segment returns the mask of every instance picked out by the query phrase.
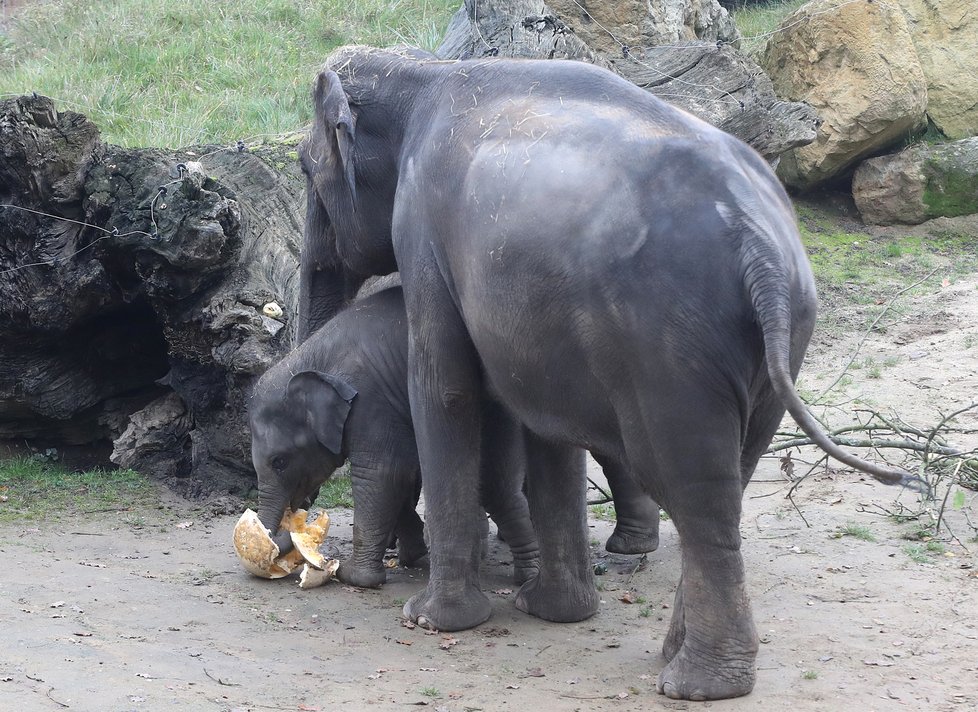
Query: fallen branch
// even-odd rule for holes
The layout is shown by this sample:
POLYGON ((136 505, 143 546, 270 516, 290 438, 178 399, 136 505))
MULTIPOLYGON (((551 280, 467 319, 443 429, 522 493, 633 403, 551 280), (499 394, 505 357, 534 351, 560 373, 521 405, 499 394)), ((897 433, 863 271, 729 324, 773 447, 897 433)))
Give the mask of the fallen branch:
MULTIPOLYGON (((924 453, 935 453, 946 456, 956 457, 966 453, 963 450, 948 446, 928 446, 928 442, 920 443, 908 439, 898 440, 884 440, 873 438, 854 438, 835 436, 828 436, 835 444, 846 447, 877 449, 898 449, 924 453)), ((813 445, 814 441, 806 437, 801 437, 796 439, 777 442, 769 447, 768 452, 773 453, 801 446, 813 445)))

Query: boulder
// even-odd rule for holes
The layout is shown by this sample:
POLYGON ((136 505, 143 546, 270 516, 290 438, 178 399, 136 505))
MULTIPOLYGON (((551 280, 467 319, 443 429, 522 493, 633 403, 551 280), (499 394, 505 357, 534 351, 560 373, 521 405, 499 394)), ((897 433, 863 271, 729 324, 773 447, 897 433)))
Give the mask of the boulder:
POLYGON ((949 138, 958 139, 978 135, 978 6, 974 0, 898 0, 898 5, 903 9, 927 84, 928 93, 927 116, 934 125, 949 138))
POLYGON ((883 150, 923 125, 927 100, 926 81, 902 10, 889 3, 842 0, 812 0, 783 20, 778 31, 768 43, 761 64, 770 76, 777 94, 784 99, 809 103, 822 119, 815 142, 785 153, 777 171, 787 185, 805 191, 843 175, 862 158, 883 150))
POLYGON ((933 218, 978 214, 978 137, 938 145, 919 144, 895 154, 877 157, 863 162, 854 172, 852 188, 854 200, 865 222, 879 225, 902 224, 917 224, 933 218))

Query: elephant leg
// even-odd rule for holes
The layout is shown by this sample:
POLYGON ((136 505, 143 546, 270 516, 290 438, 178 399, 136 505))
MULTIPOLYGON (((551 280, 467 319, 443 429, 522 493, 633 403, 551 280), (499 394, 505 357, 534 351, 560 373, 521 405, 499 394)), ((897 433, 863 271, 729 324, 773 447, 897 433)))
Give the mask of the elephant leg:
POLYGON ((395 531, 397 539, 398 561, 400 566, 417 566, 425 564, 428 552, 424 539, 424 525, 416 509, 417 497, 413 495, 406 498, 403 503, 395 531))
MULTIPOLYGON (((758 400, 750 419, 741 457, 741 479, 742 489, 746 488, 760 458, 766 451, 783 418, 784 408, 768 385, 764 390, 758 400)), ((663 644, 662 652, 667 661, 671 661, 679 651, 685 637, 685 618, 683 608, 683 586, 681 577, 675 596, 670 626, 663 644)))
POLYGON ((353 553, 351 558, 341 562, 336 576, 345 583, 362 587, 378 587, 386 581, 386 570, 383 563, 383 558, 398 521, 405 496, 403 490, 398 488, 397 484, 412 480, 396 471, 367 467, 352 463, 350 473, 354 500, 353 553))
MULTIPOLYGON (((722 507, 705 506, 697 514, 687 510, 674 516, 680 535, 683 561, 681 577, 671 624, 662 652, 670 660, 659 676, 657 688, 667 696, 676 699, 707 700, 746 695, 753 687, 756 675, 754 666, 758 642, 746 589, 743 562, 740 552, 739 528, 731 525, 732 516, 722 507)), ((739 500, 739 486, 726 494, 739 500)))
POLYGON ((529 505, 540 546, 540 573, 521 587, 516 599, 517 608, 536 617, 558 622, 570 622, 584 620, 597 612, 599 602, 590 561, 586 509, 585 452, 579 449, 547 442, 526 431, 526 441, 529 505))
MULTIPOLYGON (((681 393, 686 407, 663 415, 655 427, 655 461, 662 493, 681 540, 682 570, 671 626, 662 653, 670 660, 659 675, 658 690, 673 699, 708 700, 746 695, 754 686, 758 639, 747 594, 739 528, 742 503, 740 421, 726 404, 692 386, 681 393)), ((645 451, 646 462, 651 462, 651 450, 645 451)))
POLYGON ((607 541, 605 547, 607 551, 622 554, 641 554, 655 551, 659 544, 659 507, 649 494, 645 492, 632 474, 620 464, 598 454, 592 453, 596 461, 601 465, 612 493, 616 515, 616 524, 614 532, 607 541))
POLYGON ((497 526, 500 539, 508 544, 513 557, 514 581, 521 585, 536 576, 539 568, 539 549, 523 487, 526 471, 524 438, 522 425, 498 404, 491 402, 486 404, 483 413, 483 454, 481 478, 483 504, 497 526))
POLYGON ((404 616, 424 626, 446 631, 467 629, 486 621, 491 614, 490 602, 480 589, 479 576, 485 514, 479 496, 482 384, 479 364, 474 348, 433 259, 427 264, 411 264, 401 261, 411 336, 409 347, 409 395, 423 480, 429 548, 430 573, 428 586, 405 603, 404 616), (414 294, 406 285, 415 285, 414 294))

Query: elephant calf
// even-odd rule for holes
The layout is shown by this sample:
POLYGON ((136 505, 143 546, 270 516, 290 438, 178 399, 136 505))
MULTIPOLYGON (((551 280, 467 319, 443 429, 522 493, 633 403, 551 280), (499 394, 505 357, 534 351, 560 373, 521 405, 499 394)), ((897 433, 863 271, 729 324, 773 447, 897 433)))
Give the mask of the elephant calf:
MULTIPOLYGON (((355 301, 262 376, 255 388, 250 408, 253 463, 259 477, 259 517, 283 552, 292 547, 287 532, 276 530, 286 507, 305 507, 337 468, 349 459, 355 509, 352 559, 342 562, 337 575, 346 583, 368 587, 380 586, 387 578, 382 558, 393 534, 397 536, 400 562, 408 566, 426 555, 422 523, 415 510, 420 490, 420 469, 407 392, 408 331, 401 287, 392 287, 355 301)), ((515 581, 522 584, 537 572, 538 549, 522 487, 525 472, 518 424, 491 402, 484 404, 484 436, 492 445, 485 450, 482 502, 513 552, 515 581)))

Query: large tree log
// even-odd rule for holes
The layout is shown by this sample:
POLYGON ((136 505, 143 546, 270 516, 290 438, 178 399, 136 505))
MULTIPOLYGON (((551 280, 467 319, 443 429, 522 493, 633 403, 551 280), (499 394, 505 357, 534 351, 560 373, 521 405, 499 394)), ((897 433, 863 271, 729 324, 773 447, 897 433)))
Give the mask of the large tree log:
POLYGON ((467 0, 455 15, 436 54, 444 58, 499 56, 552 59, 563 58, 585 61, 609 68, 654 94, 743 139, 773 163, 785 150, 810 143, 815 139, 818 119, 813 109, 805 103, 779 101, 767 76, 755 62, 738 50, 739 36, 726 11, 714 0, 664 0, 619 2, 615 0, 550 0, 467 0))
POLYGON ((46 444, 116 438, 115 461, 164 477, 177 478, 188 493, 219 490, 240 491, 253 483, 245 415, 251 383, 290 346, 297 285, 303 186, 290 144, 247 153, 216 147, 177 151, 121 149, 101 143, 96 127, 78 113, 56 111, 50 100, 40 96, 0 102, 0 219, 0 393, 0 438, 20 437, 46 444))

